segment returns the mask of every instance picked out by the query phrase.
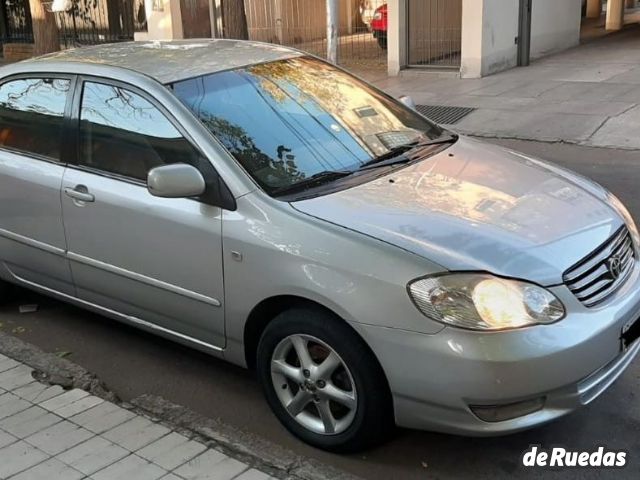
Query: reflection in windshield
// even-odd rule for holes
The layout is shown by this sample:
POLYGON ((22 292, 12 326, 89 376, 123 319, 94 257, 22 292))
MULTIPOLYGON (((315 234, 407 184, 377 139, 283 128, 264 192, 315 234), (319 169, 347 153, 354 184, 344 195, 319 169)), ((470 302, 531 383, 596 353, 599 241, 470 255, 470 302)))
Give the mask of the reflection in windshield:
POLYGON ((201 120, 267 192, 295 184, 324 171, 350 171, 398 146, 412 142, 425 133, 432 138, 441 134, 438 128, 402 105, 390 100, 353 77, 319 60, 308 58, 295 58, 228 71, 179 82, 173 85, 174 92, 201 120))

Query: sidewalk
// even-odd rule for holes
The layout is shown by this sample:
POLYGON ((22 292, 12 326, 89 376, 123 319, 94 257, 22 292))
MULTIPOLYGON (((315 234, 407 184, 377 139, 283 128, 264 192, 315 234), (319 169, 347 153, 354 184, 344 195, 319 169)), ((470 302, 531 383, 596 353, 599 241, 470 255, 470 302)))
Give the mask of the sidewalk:
POLYGON ((32 368, 0 354, 0 479, 23 480, 72 480, 88 478, 95 480, 195 480, 204 479, 227 480, 264 480, 272 477, 201 443, 190 439, 160 424, 78 389, 65 391, 59 386, 48 386, 33 380, 32 368))
POLYGON ((476 109, 454 126, 455 130, 479 136, 545 141, 561 141, 589 146, 634 149, 640 149, 640 136, 637 131, 640 124, 640 24, 635 24, 618 33, 533 62, 529 67, 518 68, 480 79, 443 78, 427 73, 407 71, 400 77, 387 77, 384 72, 358 72, 392 95, 411 95, 417 104, 471 107, 476 109))

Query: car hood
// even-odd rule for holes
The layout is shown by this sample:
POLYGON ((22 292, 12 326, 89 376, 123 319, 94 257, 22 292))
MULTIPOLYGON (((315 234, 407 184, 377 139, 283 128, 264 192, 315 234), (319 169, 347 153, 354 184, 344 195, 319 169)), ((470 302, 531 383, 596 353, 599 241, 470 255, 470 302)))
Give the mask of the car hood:
POLYGON ((562 283, 562 274, 614 234, 624 222, 606 200, 608 195, 606 190, 585 178, 522 154, 467 138, 461 137, 456 144, 438 154, 358 186, 323 196, 291 203, 296 209, 307 214, 381 240, 426 258, 451 271, 486 271, 505 276, 525 279, 547 286, 562 283))

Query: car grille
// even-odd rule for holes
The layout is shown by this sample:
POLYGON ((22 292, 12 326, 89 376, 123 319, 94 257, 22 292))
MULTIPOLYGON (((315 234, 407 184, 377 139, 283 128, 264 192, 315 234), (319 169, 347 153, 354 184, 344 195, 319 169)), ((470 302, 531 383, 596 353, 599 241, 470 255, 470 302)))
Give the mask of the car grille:
POLYGON ((622 227, 610 239, 584 259, 564 273, 563 278, 565 283, 582 304, 588 307, 592 307, 604 301, 618 289, 626 281, 633 269, 636 255, 630 233, 626 227, 622 227))

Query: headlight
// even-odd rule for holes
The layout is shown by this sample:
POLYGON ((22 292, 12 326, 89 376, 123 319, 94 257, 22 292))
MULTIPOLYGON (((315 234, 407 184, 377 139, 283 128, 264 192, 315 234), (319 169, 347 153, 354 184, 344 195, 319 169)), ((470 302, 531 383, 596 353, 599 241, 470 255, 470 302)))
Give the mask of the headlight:
POLYGON ((384 15, 380 12, 375 12, 373 16, 373 19, 376 20, 381 20, 383 16, 384 15))
POLYGON ((468 274, 448 274, 420 279, 409 284, 408 290, 415 304, 422 313, 437 321, 460 328, 485 331, 511 329, 539 324, 549 324, 561 320, 565 314, 564 306, 554 295, 545 288, 525 282, 501 278, 486 274, 468 274))
POLYGON ((640 235, 637 227, 631 215, 628 210, 624 205, 615 195, 608 191, 608 199, 610 204, 623 218, 630 232, 635 244, 637 250, 640 248, 640 235))

